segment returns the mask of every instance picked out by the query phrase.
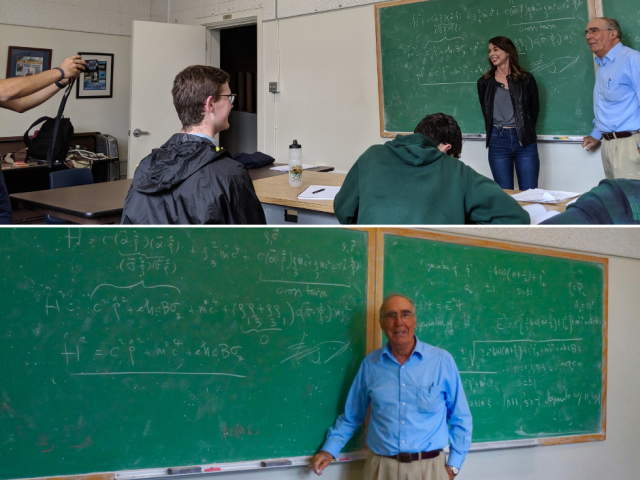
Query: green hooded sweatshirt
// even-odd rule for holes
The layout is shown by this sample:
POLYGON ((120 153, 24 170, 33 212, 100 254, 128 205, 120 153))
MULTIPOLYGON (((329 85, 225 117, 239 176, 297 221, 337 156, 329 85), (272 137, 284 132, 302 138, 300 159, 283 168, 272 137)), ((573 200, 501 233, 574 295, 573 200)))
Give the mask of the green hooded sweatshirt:
POLYGON ((440 152, 432 141, 420 134, 398 135, 393 141, 370 147, 357 161, 350 170, 334 202, 334 212, 341 224, 428 224, 432 225, 449 224, 530 224, 530 218, 527 212, 492 180, 479 174, 459 160, 440 152))

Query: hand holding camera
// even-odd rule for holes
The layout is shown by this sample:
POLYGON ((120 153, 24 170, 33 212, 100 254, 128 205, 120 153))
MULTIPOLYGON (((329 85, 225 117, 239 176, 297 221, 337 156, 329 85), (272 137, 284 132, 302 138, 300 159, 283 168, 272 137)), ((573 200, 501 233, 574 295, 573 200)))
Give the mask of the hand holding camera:
MULTIPOLYGON (((80 74, 84 72, 87 67, 87 63, 82 59, 80 55, 75 55, 64 60, 64 61, 60 66, 64 73, 65 79, 70 78, 76 78, 80 76, 80 74)), ((97 68, 97 61, 93 61, 96 63, 94 69, 97 68)))

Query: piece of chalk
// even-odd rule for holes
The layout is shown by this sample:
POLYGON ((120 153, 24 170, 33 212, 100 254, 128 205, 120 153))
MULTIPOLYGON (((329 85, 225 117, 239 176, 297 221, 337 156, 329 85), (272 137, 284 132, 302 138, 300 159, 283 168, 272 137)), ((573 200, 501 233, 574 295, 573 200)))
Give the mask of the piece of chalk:
POLYGON ((292 464, 291 460, 283 459, 281 460, 265 461, 261 461, 261 466, 264 467, 268 467, 283 466, 292 465, 292 464))
POLYGON ((338 459, 340 461, 344 461, 350 459, 347 457, 343 457, 338 459))
POLYGON ((202 468, 198 466, 198 467, 176 468, 169 468, 167 472, 171 475, 187 474, 196 473, 202 473, 202 468))
POLYGON ((217 471, 221 471, 221 468, 219 467, 214 467, 210 468, 204 469, 204 472, 210 472, 217 471))

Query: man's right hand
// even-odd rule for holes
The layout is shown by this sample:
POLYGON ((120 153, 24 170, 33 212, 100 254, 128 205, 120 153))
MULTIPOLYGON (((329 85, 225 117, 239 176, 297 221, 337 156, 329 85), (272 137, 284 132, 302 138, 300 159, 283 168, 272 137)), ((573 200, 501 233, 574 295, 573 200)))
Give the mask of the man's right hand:
POLYGON ((334 457, 326 451, 321 451, 312 458, 311 463, 311 467, 316 475, 322 475, 324 468, 332 462, 334 457))
POLYGON ((587 151, 591 150, 593 147, 597 145, 600 141, 591 136, 586 136, 583 138, 583 142, 582 147, 587 151))
POLYGON ((84 72, 84 68, 87 65, 85 61, 83 61, 80 55, 75 55, 64 60, 64 61, 60 66, 64 73, 66 78, 77 78, 80 74, 84 72))

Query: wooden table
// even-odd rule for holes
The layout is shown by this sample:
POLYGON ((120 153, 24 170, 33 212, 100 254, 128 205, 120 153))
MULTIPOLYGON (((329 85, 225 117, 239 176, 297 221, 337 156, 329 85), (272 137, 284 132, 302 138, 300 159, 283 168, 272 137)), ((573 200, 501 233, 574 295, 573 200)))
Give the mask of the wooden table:
MULTIPOLYGON (((576 197, 571 198, 562 201, 557 204, 539 204, 544 206, 547 211, 551 211, 552 210, 557 211, 561 213, 565 211, 567 203, 573 201, 576 197)), ((523 192, 520 190, 507 190, 503 190, 510 195, 523 192)), ((522 206, 530 205, 535 204, 535 202, 517 202, 522 206)))
MULTIPOLYGON (((132 179, 49 190, 13 194, 9 196, 17 206, 13 213, 13 222, 47 214, 81 224, 95 224, 120 223, 125 199, 131 185, 132 179)), ((288 182, 288 177, 285 172, 269 170, 272 165, 263 168, 248 170, 255 184, 259 179, 282 178, 288 182)), ((333 167, 319 166, 312 170, 331 171, 333 167)), ((305 174, 328 175, 305 170, 305 174)))
POLYGON ((125 199, 133 180, 121 180, 112 182, 98 183, 71 187, 14 194, 10 195, 11 199, 18 204, 18 209, 14 211, 13 220, 15 221, 35 216, 50 215, 77 223, 93 225, 97 224, 120 223, 125 199))

